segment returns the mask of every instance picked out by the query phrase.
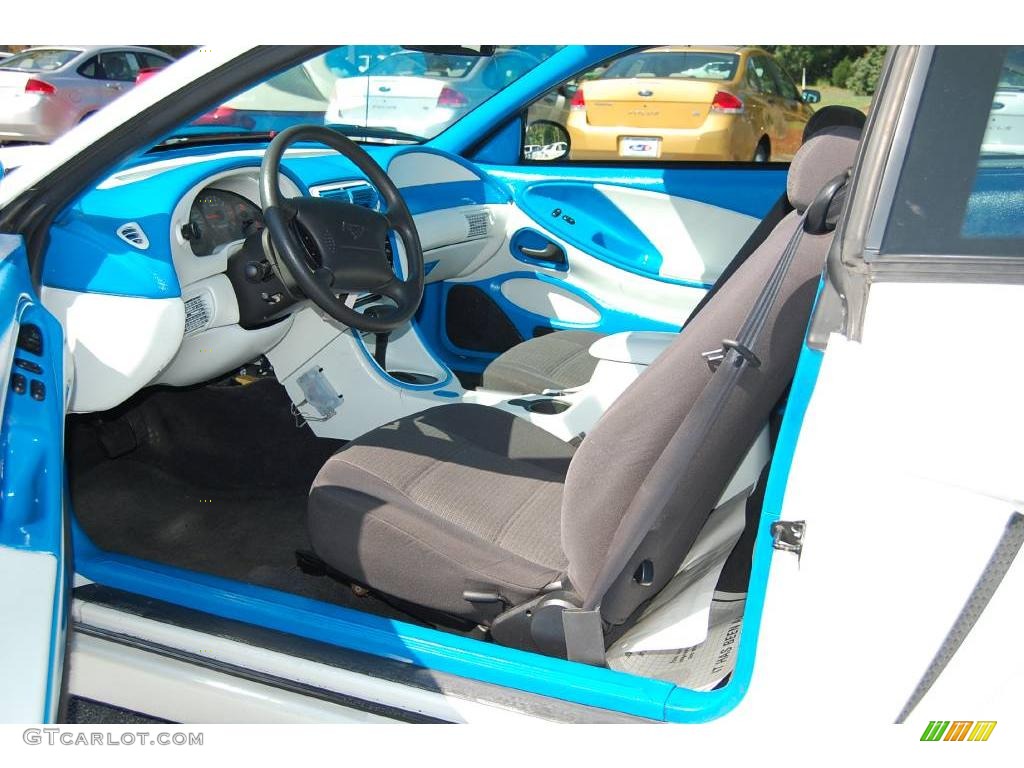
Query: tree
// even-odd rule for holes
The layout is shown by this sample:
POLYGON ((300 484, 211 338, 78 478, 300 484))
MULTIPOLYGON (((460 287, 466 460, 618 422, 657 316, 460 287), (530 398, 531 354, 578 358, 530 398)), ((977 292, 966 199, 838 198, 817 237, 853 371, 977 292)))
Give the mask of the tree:
POLYGON ((805 68, 808 82, 830 81, 835 67, 844 59, 859 59, 867 50, 867 46, 795 46, 782 45, 778 46, 763 46, 772 53, 780 65, 792 77, 799 82, 805 68))
POLYGON ((887 46, 870 46, 865 54, 853 62, 847 81, 847 87, 858 95, 873 95, 878 83, 887 50, 887 46))
POLYGON ((854 66, 854 60, 850 58, 844 58, 833 68, 830 80, 832 85, 844 89, 848 88, 848 82, 854 66))

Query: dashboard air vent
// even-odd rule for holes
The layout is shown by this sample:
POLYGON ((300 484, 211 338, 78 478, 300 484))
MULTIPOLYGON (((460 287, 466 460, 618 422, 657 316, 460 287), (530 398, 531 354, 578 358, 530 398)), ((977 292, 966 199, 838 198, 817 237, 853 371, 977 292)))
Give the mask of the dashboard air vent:
POLYGON ((378 196, 376 190, 372 187, 368 185, 362 185, 350 188, 350 199, 353 204, 375 210, 378 206, 378 196))
POLYGON ((488 211, 484 210, 465 214, 468 226, 467 237, 470 239, 477 239, 487 237, 489 232, 490 220, 490 215, 488 211))
POLYGON ((334 187, 326 187, 318 189, 314 192, 315 196, 325 198, 336 199, 340 199, 346 202, 350 201, 349 193, 347 188, 339 186, 334 187))
POLYGON ((379 194, 374 187, 364 182, 351 181, 328 184, 311 188, 310 191, 313 196, 340 200, 374 210, 379 209, 379 194))
POLYGON ((206 296, 201 294, 191 297, 185 301, 185 334, 188 335, 196 333, 206 327, 211 321, 211 311, 209 303, 206 296))
POLYGON ((141 226, 136 222, 128 222, 117 228, 116 233, 119 238, 131 245, 141 250, 146 250, 149 246, 149 241, 147 236, 141 226))

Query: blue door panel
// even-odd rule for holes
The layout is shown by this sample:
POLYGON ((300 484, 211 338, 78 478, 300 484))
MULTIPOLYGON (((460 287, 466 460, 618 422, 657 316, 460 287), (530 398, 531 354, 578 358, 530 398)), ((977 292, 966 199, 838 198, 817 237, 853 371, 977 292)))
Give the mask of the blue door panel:
POLYGON ((631 165, 614 166, 544 165, 514 166, 484 165, 480 166, 490 177, 508 187, 517 202, 525 190, 534 185, 549 182, 617 185, 677 196, 762 218, 785 190, 788 167, 780 164, 751 167, 709 164, 666 168, 631 165))
POLYGON ((591 184, 580 182, 544 182, 525 186, 516 197, 519 207, 538 223, 543 222, 548 230, 583 251, 628 271, 657 278, 662 262, 662 256, 646 236, 623 211, 591 184))
POLYGON ((0 235, 0 337, 5 355, 0 364, 4 393, 0 441, 0 549, 7 564, 17 563, 19 584, 5 586, 37 599, 52 599, 52 606, 14 601, 13 615, 4 615, 0 621, 0 633, 10 632, 29 637, 49 637, 49 646, 43 654, 34 646, 33 659, 0 658, 0 664, 18 664, 19 681, 5 680, 0 689, 0 709, 48 723, 57 716, 65 638, 66 574, 64 569, 63 374, 63 334, 59 322, 41 305, 32 284, 25 252, 20 236, 0 235), (45 566, 46 578, 36 564, 56 560, 55 583, 51 564, 45 566), (36 707, 40 708, 27 716, 26 710, 36 707))
MULTIPOLYGON (((41 348, 18 346, 14 349, 12 365, 3 412, 2 430, 3 466, 0 475, 3 502, 0 508, 0 545, 57 553, 61 543, 62 520, 50 513, 62 504, 63 408, 62 399, 63 340, 61 325, 39 302, 31 283, 24 250, 19 249, 0 261, 0 317, 5 333, 17 323, 24 330, 30 327, 38 329, 41 348), (14 376, 22 376, 27 385, 24 392, 15 391, 14 376), (39 394, 33 395, 34 384, 39 394)), ((14 237, 0 234, 0 243, 14 237)))
MULTIPOLYGON (((677 331, 679 327, 623 311, 598 301, 582 286, 559 278, 571 274, 571 263, 554 268, 523 257, 518 247, 524 236, 536 247, 551 235, 637 278, 708 290, 709 283, 659 275, 663 257, 647 235, 594 185, 614 185, 684 198, 761 219, 785 190, 787 169, 782 166, 747 167, 706 165, 674 168, 627 166, 530 165, 526 166, 484 164, 479 167, 508 192, 511 199, 537 226, 516 231, 507 246, 524 268, 471 284, 492 299, 526 340, 533 337, 539 329, 587 329, 609 334, 629 330, 677 331), (508 300, 500 290, 504 282, 525 277, 547 283, 582 298, 599 316, 596 322, 581 325, 562 322, 527 311, 508 300), (548 271, 529 270, 529 266, 548 267, 548 271)), ((456 371, 481 372, 499 353, 462 349, 448 338, 445 327, 446 302, 451 283, 428 284, 418 317, 420 330, 437 355, 456 371)))

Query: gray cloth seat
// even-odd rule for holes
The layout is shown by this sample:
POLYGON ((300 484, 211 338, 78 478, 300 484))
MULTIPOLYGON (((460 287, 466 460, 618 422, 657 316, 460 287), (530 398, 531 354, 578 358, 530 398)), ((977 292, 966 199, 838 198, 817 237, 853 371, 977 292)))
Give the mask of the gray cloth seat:
POLYGON ((832 234, 804 234, 753 351, 762 362, 740 384, 694 462, 673 472, 671 515, 645 537, 636 557, 652 563, 653 579, 634 580, 639 562, 629 562, 614 585, 600 595, 593 594, 613 540, 632 540, 636 504, 653 490, 644 485, 713 374, 701 355, 735 336, 815 197, 825 183, 852 165, 860 134, 854 128, 830 129, 808 141, 791 164, 786 190, 794 209, 720 287, 663 354, 617 399, 576 449, 531 424, 497 409, 465 404, 444 405, 392 422, 357 439, 330 459, 316 478, 310 494, 308 522, 313 549, 328 564, 357 581, 404 601, 487 624, 503 606, 466 600, 467 590, 500 593, 505 607, 522 605, 556 582, 567 583, 581 602, 600 598, 601 616, 609 624, 623 624, 674 575, 727 483, 791 381, 832 234))
POLYGON ((546 334, 518 344, 499 356, 486 367, 482 375, 481 385, 487 389, 520 394, 540 393, 546 390, 565 390, 590 382, 599 360, 589 354, 589 347, 605 335, 597 332, 565 330, 546 334))
POLYGON ((515 602, 533 595, 564 572, 567 562, 561 549, 560 518, 563 484, 574 449, 545 431, 504 411, 474 404, 450 404, 392 422, 353 441, 326 463, 314 482, 309 501, 308 529, 318 555, 354 580, 384 592, 463 618, 482 622, 494 614, 494 606, 478 605, 463 600, 463 591, 474 587, 499 588, 504 596, 515 602))

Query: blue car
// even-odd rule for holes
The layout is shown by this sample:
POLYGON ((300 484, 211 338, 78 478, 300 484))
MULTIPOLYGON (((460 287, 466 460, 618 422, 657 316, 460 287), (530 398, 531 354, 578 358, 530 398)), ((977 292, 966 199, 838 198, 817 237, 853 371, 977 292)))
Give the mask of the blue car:
MULTIPOLYGON (((472 107, 421 135, 388 127, 380 112, 338 124, 277 111, 273 124, 195 124, 230 102, 258 112, 267 80, 298 71, 345 79, 371 64, 381 47, 209 47, 190 54, 47 147, 18 159, 0 180, 0 287, 3 363, 0 524, 0 721, 82 721, 106 707, 146 722, 690 722, 692 739, 777 732, 779 716, 826 734, 900 721, 909 740, 983 740, 1018 708, 1021 569, 1024 318, 1024 156, 986 135, 1001 74, 1019 47, 892 46, 869 113, 831 106, 814 114, 792 163, 718 163, 626 157, 604 162, 574 161, 559 110, 573 84, 638 47, 574 45, 531 50, 530 66, 502 77, 472 107)), ((433 46, 416 57, 488 57, 516 46, 433 46)))

